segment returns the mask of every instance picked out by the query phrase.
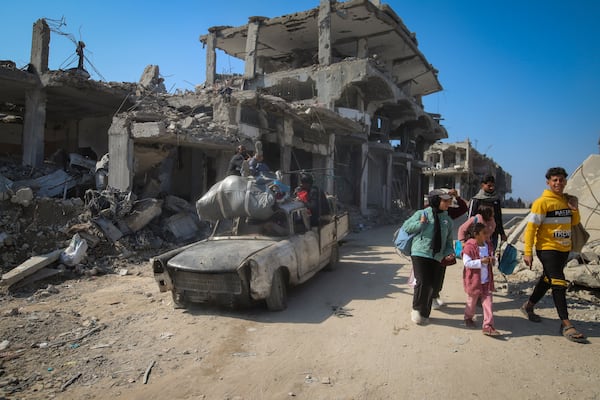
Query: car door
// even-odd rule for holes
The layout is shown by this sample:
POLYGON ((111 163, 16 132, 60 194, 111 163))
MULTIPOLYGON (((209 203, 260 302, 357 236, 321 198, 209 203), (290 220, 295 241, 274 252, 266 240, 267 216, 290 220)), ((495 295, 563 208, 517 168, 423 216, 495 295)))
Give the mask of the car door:
POLYGON ((300 282, 303 281, 315 273, 319 266, 320 249, 319 246, 318 233, 310 228, 309 218, 306 209, 300 209, 292 211, 292 220, 294 233, 290 239, 297 257, 297 278, 300 282))

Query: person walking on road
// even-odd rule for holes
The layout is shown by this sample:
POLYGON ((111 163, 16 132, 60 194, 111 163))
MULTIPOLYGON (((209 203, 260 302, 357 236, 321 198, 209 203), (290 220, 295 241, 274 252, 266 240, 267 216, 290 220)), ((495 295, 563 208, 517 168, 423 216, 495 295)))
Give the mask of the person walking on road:
POLYGON ((494 217, 494 210, 491 206, 483 204, 479 206, 479 213, 467 219, 458 229, 458 240, 464 243, 469 239, 472 234, 472 227, 477 223, 483 223, 486 227, 485 233, 486 232, 491 243, 491 239, 496 227, 496 223, 494 217))
MULTIPOLYGON (((441 189, 449 195, 453 197, 452 202, 447 211, 449 216, 452 220, 456 220, 463 215, 468 211, 468 206, 464 199, 461 198, 456 189, 441 189)), ((432 309, 438 309, 444 306, 445 302, 441 298, 440 293, 443 287, 445 276, 446 270, 446 266, 442 266, 442 275, 438 286, 434 288, 432 304, 432 309)))
POLYGON ((504 230, 502 214, 502 207, 501 200, 495 189, 495 178, 491 175, 486 175, 481 182, 481 187, 478 193, 470 201, 468 217, 471 217, 479 213, 479 205, 484 204, 491 205, 494 209, 494 216, 496 223, 496 229, 492 236, 492 243, 497 250, 498 246, 498 236, 502 241, 506 241, 507 237, 504 230))
POLYGON ((473 237, 467 240, 463 250, 462 256, 464 265, 463 274, 463 284, 467 297, 464 315, 465 325, 469 328, 475 328, 476 324, 474 319, 477 303, 480 299, 483 310, 483 318, 482 333, 488 336, 498 336, 502 335, 494 328, 494 321, 492 307, 493 302, 492 293, 494 290, 494 284, 492 267, 496 262, 493 252, 493 247, 489 238, 489 233, 485 223, 478 222, 473 225, 472 231, 473 237))
POLYGON ((442 275, 442 259, 454 259, 453 240, 452 236, 453 230, 453 223, 447 212, 453 197, 441 190, 437 189, 430 192, 428 196, 429 202, 429 207, 417 211, 404 222, 403 227, 408 234, 417 233, 412 240, 411 257, 416 284, 414 288, 411 316, 411 320, 418 325, 427 324, 431 310, 434 288, 438 288, 442 275))
POLYGON ((550 288, 552 295, 556 310, 561 321, 560 332, 568 340, 580 343, 587 343, 586 337, 575 328, 569 319, 566 298, 566 292, 568 285, 563 270, 566 264, 572 246, 571 235, 572 226, 580 223, 580 217, 577 198, 564 193, 567 180, 567 174, 564 168, 560 167, 549 168, 545 176, 548 187, 532 205, 525 231, 524 239, 525 243, 523 261, 531 269, 533 261, 533 247, 535 246, 536 254, 543 266, 543 273, 528 300, 519 310, 532 322, 541 322, 541 317, 534 312, 534 307, 550 288))

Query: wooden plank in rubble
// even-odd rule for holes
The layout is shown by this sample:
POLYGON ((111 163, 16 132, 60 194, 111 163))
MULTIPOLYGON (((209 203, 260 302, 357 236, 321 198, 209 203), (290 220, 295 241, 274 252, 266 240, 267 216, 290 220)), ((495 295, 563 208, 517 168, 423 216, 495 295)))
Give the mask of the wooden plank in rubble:
POLYGON ((55 262, 60 258, 60 254, 65 249, 59 249, 47 254, 32 257, 5 274, 3 274, 0 280, 0 285, 10 286, 26 277, 31 275, 45 267, 55 262))

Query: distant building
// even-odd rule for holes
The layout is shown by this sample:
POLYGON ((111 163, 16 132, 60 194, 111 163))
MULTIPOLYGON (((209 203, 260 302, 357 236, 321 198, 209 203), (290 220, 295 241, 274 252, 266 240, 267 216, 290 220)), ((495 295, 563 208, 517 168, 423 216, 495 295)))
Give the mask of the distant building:
POLYGON ((463 198, 469 199, 479 191, 481 179, 487 175, 493 175, 496 179, 496 190, 502 199, 512 191, 512 176, 506 172, 492 159, 474 149, 468 139, 464 142, 446 143, 435 143, 424 152, 424 160, 427 165, 423 169, 423 173, 428 189, 448 187, 457 189, 463 198))

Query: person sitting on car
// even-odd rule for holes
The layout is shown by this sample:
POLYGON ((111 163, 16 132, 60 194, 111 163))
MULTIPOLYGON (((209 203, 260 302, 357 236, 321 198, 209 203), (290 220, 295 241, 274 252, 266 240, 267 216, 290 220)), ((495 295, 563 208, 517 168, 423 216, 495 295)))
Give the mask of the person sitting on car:
POLYGON ((311 226, 319 226, 319 222, 322 216, 326 216, 331 214, 329 203, 325 194, 322 190, 315 185, 313 185, 313 178, 311 174, 305 173, 300 174, 300 186, 296 191, 297 198, 305 203, 310 212, 310 220, 311 226))

